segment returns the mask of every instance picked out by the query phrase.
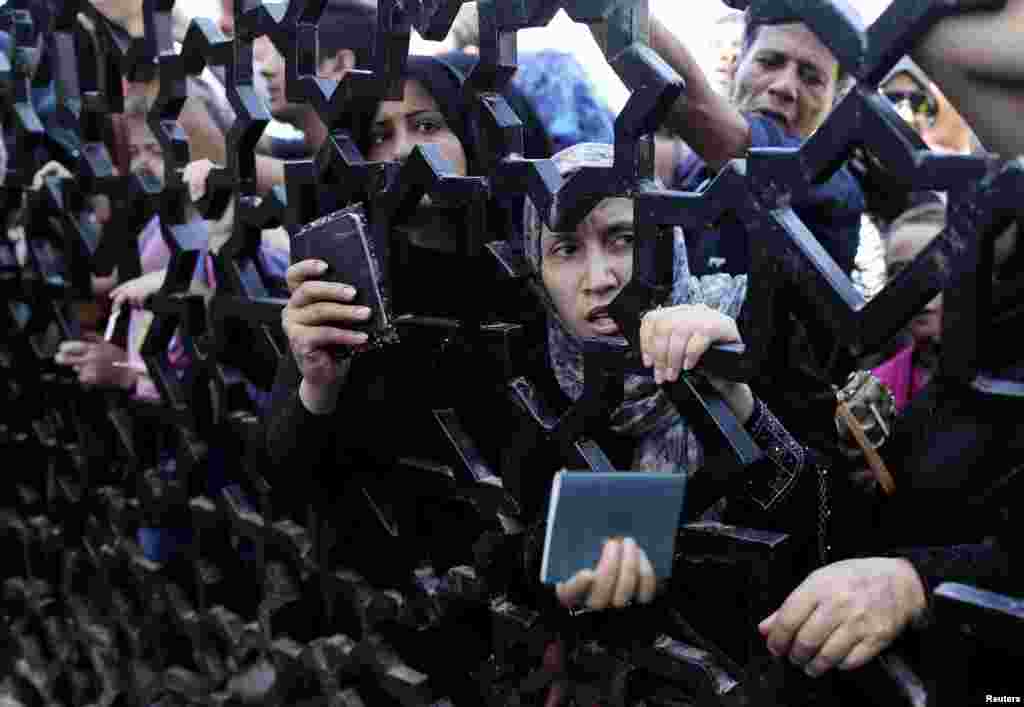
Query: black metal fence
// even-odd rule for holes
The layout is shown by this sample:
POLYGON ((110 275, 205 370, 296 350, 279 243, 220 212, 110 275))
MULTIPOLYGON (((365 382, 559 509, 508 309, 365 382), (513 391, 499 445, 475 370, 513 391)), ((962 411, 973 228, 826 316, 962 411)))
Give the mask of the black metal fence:
MULTIPOLYGON (((487 293, 469 292, 457 343, 492 362, 485 384, 503 386, 526 414, 497 470, 486 465, 451 411, 436 410, 436 421, 451 445, 450 475, 431 492, 472 520, 449 540, 464 547, 474 565, 408 567, 410 582, 403 592, 373 586, 352 569, 331 563, 335 519, 287 518, 265 478, 264 433, 256 405, 224 364, 248 356, 251 382, 267 389, 278 358, 289 351, 279 326, 285 294, 256 258, 262 229, 282 224, 292 233, 321 214, 318 190, 329 189, 340 203, 366 202, 376 243, 384 243, 426 193, 459 213, 460 254, 526 288, 530 276, 511 240, 490 240, 485 213, 492 194, 525 194, 546 213, 553 200, 582 207, 615 193, 636 200, 635 277, 615 302, 614 315, 627 332, 671 287, 671 243, 658 236, 667 225, 697 228, 730 215, 759 236, 751 249, 750 292, 742 328, 746 347, 708 352, 707 369, 743 380, 773 370, 770 344, 781 312, 796 311, 834 344, 832 378, 843 377, 842 360, 877 350, 939 290, 947 312, 941 374, 971 395, 1019 396, 1019 384, 986 373, 1016 359, 1006 342, 1019 316, 991 301, 992 238, 1018 216, 1024 164, 985 157, 947 157, 930 153, 874 87, 923 32, 957 3, 897 1, 866 29, 834 2, 753 1, 755 13, 802 17, 858 82, 799 150, 752 150, 699 193, 669 192, 654 187, 652 134, 686 86, 646 48, 646 2, 480 0, 480 59, 467 80, 485 175, 458 177, 434 149, 420 145, 403 164, 366 162, 347 131, 349 101, 399 96, 412 27, 429 39, 444 38, 462 1, 380 0, 374 65, 348 72, 339 84, 315 80, 316 32, 324 1, 293 2, 280 8, 236 0, 236 38, 227 40, 209 19, 194 19, 179 51, 171 43, 171 0, 144 0, 145 36, 128 40, 85 0, 65 0, 46 27, 33 26, 30 0, 12 0, 0 9, 0 26, 12 36, 4 124, 14 136, 3 209, 24 228, 25 261, 20 264, 11 241, 0 241, 0 285, 4 292, 0 445, 3 451, 4 649, 0 654, 8 694, 26 704, 538 704, 557 681, 578 704, 801 704, 826 693, 753 656, 747 635, 716 636, 694 630, 678 605, 561 619, 512 589, 521 573, 524 537, 515 499, 494 480, 516 478, 517 450, 543 439, 559 443, 567 467, 605 469, 610 462, 583 431, 607 414, 605 385, 623 370, 624 349, 597 342, 586 351, 586 392, 567 414, 552 420, 515 372, 520 322, 486 323, 487 293), (563 184, 549 161, 523 159, 522 125, 501 94, 516 64, 515 31, 546 24, 561 7, 576 21, 608 21, 607 55, 633 94, 615 122, 615 165, 563 184), (844 163, 855 150, 866 150, 900 183, 949 192, 948 225, 907 270, 867 303, 787 205, 844 163), (91 275, 118 271, 123 280, 141 271, 135 233, 155 213, 172 258, 164 285, 146 304, 156 317, 141 351, 161 401, 144 404, 120 394, 86 389, 52 358, 58 342, 81 336, 75 303, 91 298, 91 275), (206 232, 186 217, 189 143, 178 121, 187 93, 186 78, 208 66, 225 68, 227 96, 237 116, 227 135, 227 164, 211 173, 200 209, 212 218, 234 203, 234 231, 216 255, 217 289, 208 301, 187 291, 206 232), (319 155, 287 165, 286 187, 259 194, 251 152, 271 117, 253 88, 253 38, 267 35, 287 60, 287 99, 312 104, 330 131, 319 155), (114 174, 105 116, 124 110, 120 77, 160 82, 147 122, 163 148, 166 172, 162 189, 139 177, 114 174), (28 189, 47 133, 32 107, 32 71, 43 55, 57 87, 58 124, 77 139, 72 179, 47 179, 39 190, 28 189), (135 540, 138 527, 187 527, 183 550, 164 565, 145 559, 135 540), (211 453, 242 458, 243 479, 212 497, 206 479, 211 453), (107 194, 126 206, 101 240, 88 214, 92 194, 107 194), (176 330, 191 357, 184 376, 172 370, 166 352, 176 330), (576 636, 564 670, 551 661, 555 637, 576 636), (175 476, 161 475, 167 449, 174 449, 175 476), (79 14, 96 26, 88 38, 79 14)), ((683 558, 697 586, 736 582, 740 625, 750 629, 768 605, 761 595, 786 589, 786 537, 726 528, 684 528, 683 558)), ((735 476, 764 457, 715 398, 685 379, 668 392, 735 476)), ((860 690, 898 705, 938 699, 890 664, 860 677, 860 690)))

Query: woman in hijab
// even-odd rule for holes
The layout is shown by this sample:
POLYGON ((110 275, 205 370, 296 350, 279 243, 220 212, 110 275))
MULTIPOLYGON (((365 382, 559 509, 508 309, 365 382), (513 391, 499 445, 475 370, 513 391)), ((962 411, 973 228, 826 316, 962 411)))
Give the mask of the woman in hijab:
MULTIPOLYGON (((293 263, 285 275, 291 294, 283 313, 283 327, 292 349, 279 366, 268 424, 269 471, 275 486, 275 501, 302 511, 310 504, 343 519, 339 524, 352 541, 345 543, 345 564, 354 563, 360 546, 372 554, 366 565, 381 565, 381 540, 374 531, 383 528, 394 538, 403 503, 412 503, 407 487, 396 490, 394 480, 410 459, 426 459, 437 447, 438 422, 431 415, 436 408, 458 407, 458 400, 483 392, 452 385, 453 380, 465 380, 466 361, 450 349, 451 328, 443 326, 443 318, 454 318, 469 298, 479 294, 465 288, 469 273, 456 253, 451 214, 424 199, 413 216, 393 229, 392 247, 401 241, 405 262, 390 274, 398 293, 388 307, 393 315, 426 315, 438 325, 418 327, 402 344, 363 352, 369 337, 358 328, 372 315, 368 308, 351 304, 356 291, 346 284, 321 280, 327 265, 314 259, 293 263), (355 357, 337 355, 338 349, 361 352, 355 357)), ((382 101, 365 115, 355 115, 353 136, 364 157, 372 161, 404 161, 416 145, 434 145, 457 176, 476 174, 477 160, 459 74, 438 59, 409 57, 402 101, 382 101)), ((488 411, 497 405, 478 405, 481 413, 463 422, 472 433, 489 426, 488 411)), ((405 533, 395 544, 394 553, 416 552, 405 533)), ((381 566, 377 581, 398 581, 381 566)), ((406 571, 411 565, 394 558, 391 568, 406 571)), ((494 214, 495 229, 508 220, 494 214)))
MULTIPOLYGON (((677 227, 673 287, 668 304, 645 315, 640 332, 643 364, 651 369, 651 375, 627 375, 622 404, 613 412, 607 436, 598 440, 619 468, 698 475, 704 462, 701 446, 687 423, 661 391, 659 384, 676 380, 681 372, 692 369, 711 345, 741 341, 735 321, 746 294, 746 277, 717 274, 698 278, 690 275, 681 231, 677 227)), ((633 201, 625 197, 609 197, 601 201, 571 232, 553 232, 546 227, 532 203, 527 203, 524 221, 524 251, 548 301, 547 354, 560 390, 568 400, 578 399, 583 391, 582 337, 613 336, 619 333, 606 308, 632 276, 633 230, 633 201)), ((817 521, 818 478, 814 453, 797 443, 747 385, 711 379, 738 418, 775 463, 773 478, 752 479, 744 494, 731 495, 723 507, 730 520, 756 519, 763 528, 767 519, 802 516, 805 531, 817 521), (793 505, 810 502, 814 512, 792 513, 793 505)), ((631 601, 650 601, 654 591, 653 570, 643 551, 631 539, 607 542, 597 568, 582 570, 557 589, 562 604, 586 603, 590 608, 620 607, 631 601)), ((565 180, 583 168, 612 166, 613 146, 585 142, 562 151, 553 158, 565 180)))

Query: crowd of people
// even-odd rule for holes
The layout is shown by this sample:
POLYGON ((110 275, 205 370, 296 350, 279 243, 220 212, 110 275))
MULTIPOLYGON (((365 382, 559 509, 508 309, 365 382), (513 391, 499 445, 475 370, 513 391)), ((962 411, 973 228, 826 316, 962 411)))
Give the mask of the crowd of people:
MULTIPOLYGON (((834 414, 836 381, 805 374, 797 391, 785 387, 797 379, 773 373, 744 383, 710 379, 740 422, 772 459, 774 474, 707 508, 687 507, 685 521, 702 518, 788 532, 813 551, 805 559, 806 578, 757 626, 767 650, 814 675, 864 666, 901 636, 928 630, 930 594, 941 581, 960 581, 1019 595, 1021 556, 1013 534, 965 503, 1019 466, 1020 422, 1011 402, 970 398, 941 375, 943 295, 922 309, 879 360, 853 362, 876 377, 895 401, 890 437, 880 450, 899 488, 896 498, 883 497, 865 461, 842 454, 834 414), (822 484, 848 526, 823 539, 819 519, 822 484)), ((365 354, 370 308, 354 305, 355 289, 323 278, 326 262, 288 260, 286 236, 267 230, 260 253, 266 267, 286 284, 283 330, 290 347, 263 402, 271 485, 326 516, 345 508, 341 534, 357 537, 371 526, 348 501, 362 489, 394 494, 390 472, 422 442, 414 431, 382 449, 374 428, 418 430, 440 401, 467 399, 449 389, 460 373, 439 345, 433 358, 409 358, 399 346, 365 354)), ((827 45, 799 18, 764 25, 741 13, 730 13, 718 26, 734 29, 734 41, 722 41, 720 66, 705 72, 692 50, 652 15, 650 48, 685 80, 687 89, 655 136, 657 177, 664 188, 695 191, 751 148, 797 147, 817 130, 853 83, 827 45)), ((661 387, 696 369, 713 345, 743 342, 738 322, 746 300, 751 245, 759 236, 737 220, 726 220, 701 231, 672 230, 675 258, 670 299, 644 317, 639 337, 644 373, 625 376, 621 401, 596 439, 617 467, 701 476, 705 457, 692 427, 668 400, 661 387)), ((1004 9, 970 12, 940 20, 883 79, 877 89, 932 151, 953 155, 1023 154, 1020 38, 1024 30, 1024 0, 1008 0, 1004 9)), ((529 199, 512 209, 496 198, 489 224, 517 242, 538 285, 543 313, 526 362, 529 376, 556 410, 565 410, 583 394, 582 341, 621 334, 607 307, 632 279, 634 200, 625 194, 602 199, 571 228, 555 232, 529 199)), ((409 57, 402 98, 365 107, 353 139, 367 161, 403 161, 417 145, 434 145, 455 176, 486 176, 463 83, 477 60, 475 3, 466 3, 441 54, 409 57)), ((585 69, 568 53, 549 50, 519 55, 519 70, 504 92, 524 124, 525 158, 551 158, 566 182, 582 169, 612 166, 614 113, 598 99, 585 69)), ((852 275, 866 218, 881 234, 887 278, 895 278, 946 225, 946 193, 872 194, 860 171, 843 166, 790 205, 842 271, 852 275)), ((73 370, 83 385, 129 391, 145 400, 159 398, 138 351, 150 321, 144 302, 163 282, 170 255, 156 214, 136 227, 141 271, 137 278, 94 277, 97 333, 61 343, 55 361, 73 370), (121 346, 99 336, 106 316, 129 309, 129 334, 121 346)), ((461 295, 454 229, 443 211, 425 199, 391 237, 408 243, 412 255, 394 312, 439 317, 457 316, 461 295)), ((255 72, 274 123, 257 145, 256 176, 261 190, 283 184, 288 161, 316 155, 329 132, 311 105, 289 102, 283 49, 261 36, 254 43, 255 72)), ((605 541, 600 562, 548 592, 566 608, 615 609, 656 600, 658 585, 643 547, 629 538, 605 541)), ((218 70, 190 79, 189 103, 181 121, 194 160, 183 171, 193 201, 204 195, 210 170, 226 164, 227 132, 233 117, 218 70)), ((318 75, 335 79, 370 62, 376 25, 375 4, 361 0, 328 0, 319 26, 318 75)), ((164 156, 144 117, 159 89, 158 83, 125 83, 126 111, 110 117, 110 151, 120 172, 166 182, 164 156)), ((547 456, 526 454, 520 504, 541 519, 555 466, 547 456)), ((204 221, 209 237, 194 277, 197 292, 217 287, 212 258, 232 231, 230 209, 220 222, 204 221)), ((117 34, 142 35, 142 0, 92 0, 117 34)), ((71 175, 74 152, 55 138, 42 145, 34 182, 71 175)), ((1018 276, 1016 225, 996 237, 996 287, 1018 276)), ((469 424, 483 445, 497 447, 513 420, 489 411, 469 424)), ((175 528, 145 529, 142 547, 153 559, 166 560, 182 538, 175 528)), ((52 85, 39 89, 36 110, 56 136, 52 85)), ((825 371, 816 336, 793 367, 825 371)), ((114 218, 100 195, 92 195, 91 214, 101 233, 114 218)), ((234 2, 221 0, 216 19, 227 37, 234 33, 234 2)), ((372 561, 376 550, 365 552, 366 574, 379 583, 396 579, 372 561)), ((482 410, 502 407, 482 391, 470 397, 482 410)), ((51 16, 40 1, 37 22, 51 16)))

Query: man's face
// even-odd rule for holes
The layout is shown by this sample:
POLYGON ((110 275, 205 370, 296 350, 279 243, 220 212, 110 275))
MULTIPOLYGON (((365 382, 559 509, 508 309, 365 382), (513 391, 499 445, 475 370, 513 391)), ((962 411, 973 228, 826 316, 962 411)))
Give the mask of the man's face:
POLYGON ((756 38, 740 61, 735 78, 733 99, 739 110, 757 112, 772 117, 780 123, 789 134, 806 138, 823 122, 834 101, 837 88, 838 65, 833 55, 803 23, 761 26, 756 38))
POLYGON ((164 161, 162 149, 143 119, 139 117, 132 117, 126 120, 128 146, 130 161, 130 171, 134 174, 151 176, 163 183, 164 175, 164 161))

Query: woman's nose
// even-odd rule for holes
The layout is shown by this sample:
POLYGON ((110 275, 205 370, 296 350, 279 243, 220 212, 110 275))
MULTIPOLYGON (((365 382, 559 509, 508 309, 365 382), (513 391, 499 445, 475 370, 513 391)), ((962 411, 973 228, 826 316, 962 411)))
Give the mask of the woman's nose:
POLYGON ((615 261, 606 253, 601 250, 588 254, 586 290, 593 294, 599 294, 617 288, 621 283, 621 278, 615 267, 615 261))
POLYGON ((399 129, 396 132, 392 142, 392 151, 393 155, 391 159, 398 161, 404 161, 410 154, 417 143, 411 139, 406 131, 399 129))

